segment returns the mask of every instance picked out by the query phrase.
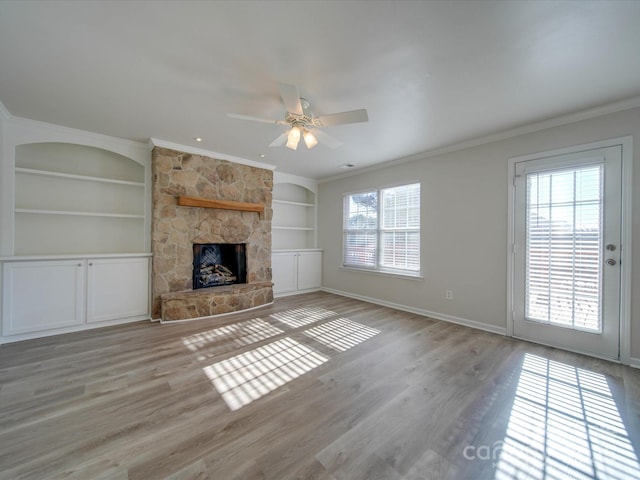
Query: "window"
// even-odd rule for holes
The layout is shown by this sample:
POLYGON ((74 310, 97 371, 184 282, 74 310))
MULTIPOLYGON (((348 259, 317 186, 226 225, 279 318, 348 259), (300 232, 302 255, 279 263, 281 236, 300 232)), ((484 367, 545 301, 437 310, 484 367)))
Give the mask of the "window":
POLYGON ((344 237, 343 266, 401 274, 418 275, 420 270, 420 184, 412 184, 344 195, 344 237))
POLYGON ((571 169, 533 172, 526 175, 526 255, 525 312, 528 320, 570 328, 601 332, 601 248, 603 232, 603 164, 594 164, 576 166, 571 169))

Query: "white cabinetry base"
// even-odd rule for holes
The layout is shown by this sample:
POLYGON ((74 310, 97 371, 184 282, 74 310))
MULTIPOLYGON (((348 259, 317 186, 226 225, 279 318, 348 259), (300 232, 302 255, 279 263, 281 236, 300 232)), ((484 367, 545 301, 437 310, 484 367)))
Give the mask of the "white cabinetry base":
POLYGON ((140 320, 149 319, 149 254, 133 254, 124 256, 82 257, 54 259, 50 257, 6 257, 2 259, 2 326, 0 344, 140 320))
POLYGON ((274 285, 273 288, 274 297, 279 297, 320 290, 321 285, 322 251, 317 249, 306 249, 302 250, 280 250, 272 252, 272 277, 274 285))
POLYGON ((122 259, 104 259, 88 260, 87 306, 87 322, 91 323, 145 315, 149 314, 149 263, 147 258, 126 258, 122 259))
POLYGON ((81 324, 84 317, 85 262, 81 260, 58 261, 12 262, 3 264, 3 323, 2 334, 6 336, 47 330, 81 324))

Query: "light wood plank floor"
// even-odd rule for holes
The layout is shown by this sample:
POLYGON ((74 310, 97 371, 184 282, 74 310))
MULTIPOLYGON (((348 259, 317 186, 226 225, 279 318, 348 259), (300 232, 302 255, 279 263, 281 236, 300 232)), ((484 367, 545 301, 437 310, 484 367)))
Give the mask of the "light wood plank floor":
POLYGON ((0 346, 0 479, 217 479, 291 479, 384 480, 524 478, 640 478, 640 372, 622 366, 321 292, 278 299, 273 306, 220 319, 169 325, 142 322, 0 346))

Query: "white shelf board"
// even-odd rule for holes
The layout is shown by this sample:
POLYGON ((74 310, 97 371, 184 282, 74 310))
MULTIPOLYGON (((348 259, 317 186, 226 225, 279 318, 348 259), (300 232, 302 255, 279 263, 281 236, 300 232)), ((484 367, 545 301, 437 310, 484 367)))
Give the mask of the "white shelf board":
POLYGON ((100 212, 91 212, 69 211, 48 210, 32 209, 26 209, 16 208, 14 213, 29 214, 54 215, 79 216, 104 217, 123 218, 144 219, 145 215, 131 214, 123 214, 100 212))
POLYGON ((298 227, 278 226, 272 226, 272 229, 279 230, 289 230, 308 231, 312 231, 315 229, 312 227, 298 227))
POLYGON ((80 259, 96 259, 141 258, 152 257, 153 253, 141 252, 136 253, 115 253, 93 254, 58 254, 26 255, 0 256, 0 261, 5 262, 39 261, 42 260, 57 260, 80 259))
POLYGON ((120 180, 100 177, 96 177, 50 171, 26 168, 16 167, 16 173, 21 173, 44 176, 63 178, 86 181, 126 185, 138 187, 145 187, 145 182, 137 182, 124 180, 120 180))
POLYGON ((294 201, 282 200, 273 199, 271 203, 277 204, 281 204, 297 206, 308 207, 315 207, 315 204, 311 203, 298 202, 294 201))

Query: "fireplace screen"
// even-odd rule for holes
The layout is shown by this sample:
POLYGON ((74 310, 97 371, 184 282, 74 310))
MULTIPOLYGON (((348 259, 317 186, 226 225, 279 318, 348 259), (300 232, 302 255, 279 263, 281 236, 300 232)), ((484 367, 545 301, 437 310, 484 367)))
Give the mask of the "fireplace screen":
POLYGON ((245 244, 193 244, 193 287, 194 289, 242 283, 246 283, 246 267, 245 244))

